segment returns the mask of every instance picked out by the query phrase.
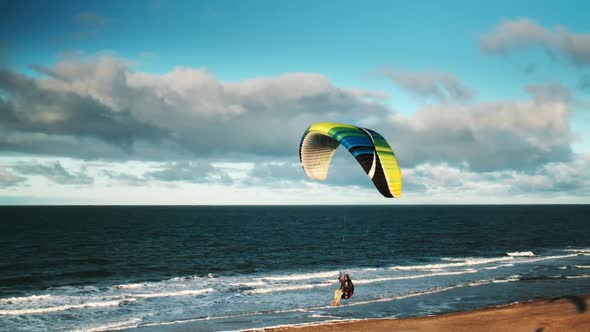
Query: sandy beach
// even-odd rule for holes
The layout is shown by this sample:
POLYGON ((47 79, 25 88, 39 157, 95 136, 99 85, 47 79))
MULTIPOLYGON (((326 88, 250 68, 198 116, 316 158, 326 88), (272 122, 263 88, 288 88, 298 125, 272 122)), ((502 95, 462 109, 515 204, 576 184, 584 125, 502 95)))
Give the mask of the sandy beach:
POLYGON ((374 319, 332 323, 319 325, 291 327, 283 327, 269 328, 262 330, 249 330, 252 331, 291 331, 296 332, 319 331, 446 331, 499 331, 508 331, 517 332, 521 331, 534 332, 565 331, 590 331, 590 313, 588 306, 590 295, 579 297, 568 297, 538 300, 484 309, 425 317, 394 319, 374 319))

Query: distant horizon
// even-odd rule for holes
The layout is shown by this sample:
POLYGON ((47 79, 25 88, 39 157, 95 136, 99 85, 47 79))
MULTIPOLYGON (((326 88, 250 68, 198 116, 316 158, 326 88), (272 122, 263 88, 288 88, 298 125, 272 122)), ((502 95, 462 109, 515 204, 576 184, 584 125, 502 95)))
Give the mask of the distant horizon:
POLYGON ((296 205, 369 204, 373 205, 590 204, 590 22, 583 13, 590 11, 589 2, 576 1, 560 6, 548 1, 526 1, 483 4, 458 0, 426 5, 379 0, 371 3, 323 1, 272 2, 176 1, 83 2, 67 0, 55 2, 26 0, 0 2, 0 205, 296 205), (374 130, 386 139, 399 161, 403 178, 402 197, 390 200, 381 196, 356 160, 343 147, 337 150, 326 181, 311 181, 302 169, 298 150, 303 133, 313 122, 340 122, 374 130))

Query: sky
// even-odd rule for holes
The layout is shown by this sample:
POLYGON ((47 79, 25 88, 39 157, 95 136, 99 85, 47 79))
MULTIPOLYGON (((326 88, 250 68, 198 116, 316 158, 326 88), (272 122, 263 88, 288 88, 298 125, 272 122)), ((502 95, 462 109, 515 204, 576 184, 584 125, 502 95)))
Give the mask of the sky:
POLYGON ((590 23, 585 14, 590 11, 589 2, 525 1, 474 2, 470 1, 206 1, 14 1, 0 0, 0 205, 41 204, 118 204, 246 205, 333 204, 533 204, 590 203, 590 23), (382 198, 357 162, 342 148, 337 150, 326 181, 308 180, 300 165, 298 150, 301 136, 311 124, 324 121, 348 123, 375 130, 385 137, 395 152, 402 170, 404 185, 402 198, 382 198))

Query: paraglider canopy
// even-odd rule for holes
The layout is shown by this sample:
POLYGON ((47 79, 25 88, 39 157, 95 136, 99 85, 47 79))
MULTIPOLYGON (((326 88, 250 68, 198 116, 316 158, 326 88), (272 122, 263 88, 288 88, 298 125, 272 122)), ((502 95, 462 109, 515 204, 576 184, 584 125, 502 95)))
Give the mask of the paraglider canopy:
POLYGON ((346 124, 327 122, 312 124, 303 134, 299 151, 303 169, 310 178, 316 180, 323 180, 327 178, 330 164, 334 154, 339 145, 343 145, 356 159, 373 182, 378 191, 385 197, 400 197, 402 192, 402 178, 401 171, 394 153, 385 139, 375 131, 346 124))

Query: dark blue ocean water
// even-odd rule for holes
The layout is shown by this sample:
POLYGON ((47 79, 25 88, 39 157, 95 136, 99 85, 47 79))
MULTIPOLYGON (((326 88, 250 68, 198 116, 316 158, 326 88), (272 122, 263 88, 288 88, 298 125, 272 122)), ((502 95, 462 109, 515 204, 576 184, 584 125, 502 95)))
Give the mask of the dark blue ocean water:
POLYGON ((0 207, 0 330, 79 330, 94 331, 133 327, 162 327, 164 323, 190 324, 197 330, 233 330, 282 324, 295 324, 328 320, 374 317, 396 317, 445 312, 557 295, 590 293, 590 206, 340 206, 254 207, 0 207), (356 284, 355 296, 338 309, 329 306, 339 270, 349 272, 356 284))

